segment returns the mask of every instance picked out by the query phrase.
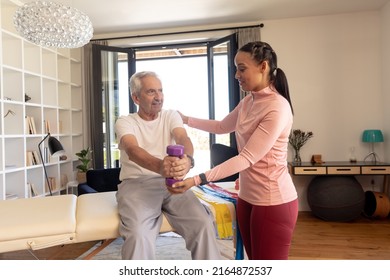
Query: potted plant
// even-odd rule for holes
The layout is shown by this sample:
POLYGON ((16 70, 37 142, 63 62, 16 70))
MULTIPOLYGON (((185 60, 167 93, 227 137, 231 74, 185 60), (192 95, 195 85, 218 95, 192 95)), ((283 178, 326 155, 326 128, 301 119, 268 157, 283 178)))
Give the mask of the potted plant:
POLYGON ((293 161, 296 163, 301 163, 300 150, 305 143, 314 135, 312 131, 306 132, 299 129, 293 129, 290 134, 289 137, 289 144, 293 147, 294 151, 294 157, 293 161))
POLYGON ((78 169, 77 177, 77 181, 80 183, 86 182, 86 172, 90 169, 91 157, 91 151, 89 147, 85 149, 83 149, 75 155, 78 157, 79 162, 81 163, 75 167, 78 169))

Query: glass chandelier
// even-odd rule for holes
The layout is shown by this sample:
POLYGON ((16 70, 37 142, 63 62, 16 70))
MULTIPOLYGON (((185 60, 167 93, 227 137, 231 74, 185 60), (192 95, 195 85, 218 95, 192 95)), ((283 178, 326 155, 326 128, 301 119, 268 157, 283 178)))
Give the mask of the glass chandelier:
POLYGON ((81 47, 89 42, 93 35, 93 29, 92 24, 88 16, 82 12, 74 8, 65 6, 59 3, 43 1, 35 1, 27 3, 19 8, 14 15, 14 24, 18 32, 27 40, 35 44, 45 47, 68 48, 76 48, 81 47))

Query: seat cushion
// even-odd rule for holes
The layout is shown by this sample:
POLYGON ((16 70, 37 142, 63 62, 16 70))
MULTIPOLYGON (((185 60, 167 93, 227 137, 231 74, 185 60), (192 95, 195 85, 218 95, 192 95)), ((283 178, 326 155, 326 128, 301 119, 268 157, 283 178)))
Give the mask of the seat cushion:
POLYGON ((88 170, 87 175, 86 173, 87 179, 87 185, 94 189, 98 192, 103 192, 116 191, 117 187, 120 182, 119 178, 120 172, 120 168, 107 168, 109 169, 104 169, 88 170))
MULTIPOLYGON (((116 192, 102 192, 100 193, 96 193, 86 194, 78 197, 77 206, 77 211, 76 215, 77 219, 76 236, 75 242, 82 242, 94 240, 99 240, 110 239, 119 237, 119 228, 120 220, 117 207, 116 192)), ((173 230, 164 215, 163 217, 163 221, 160 232, 168 232, 173 230)))
POLYGON ((119 237, 119 223, 120 221, 117 206, 116 195, 115 197, 116 191, 106 192, 86 194, 78 197, 76 215, 77 219, 76 236, 76 242, 81 242, 95 240, 101 240, 115 238, 119 237))
POLYGON ((76 205, 77 197, 72 194, 67 195, 53 196, 0 201, 0 252, 13 251, 15 250, 43 248, 60 244, 70 243, 74 236, 76 225, 76 205))

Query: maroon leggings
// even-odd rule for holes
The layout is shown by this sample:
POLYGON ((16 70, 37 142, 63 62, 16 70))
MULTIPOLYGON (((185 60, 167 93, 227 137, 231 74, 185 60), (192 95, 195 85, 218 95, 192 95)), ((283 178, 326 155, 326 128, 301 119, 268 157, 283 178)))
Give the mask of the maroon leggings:
POLYGON ((237 219, 245 250, 250 260, 287 260, 291 243, 293 233, 297 219, 298 213, 298 200, 279 205, 271 206, 259 206, 253 205, 239 198, 238 197, 237 208, 237 219))

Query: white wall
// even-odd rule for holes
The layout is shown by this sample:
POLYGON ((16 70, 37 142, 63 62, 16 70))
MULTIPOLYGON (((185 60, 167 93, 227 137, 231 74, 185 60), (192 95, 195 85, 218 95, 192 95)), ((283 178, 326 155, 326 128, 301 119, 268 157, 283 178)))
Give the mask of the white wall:
MULTIPOLYGON (((357 159, 363 159, 368 152, 369 147, 361 141, 361 134, 364 129, 373 127, 383 129, 386 135, 384 127, 381 87, 380 20, 379 13, 369 12, 365 13, 302 18, 264 22, 265 26, 262 30, 262 40, 269 42, 278 54, 279 66, 284 69, 289 80, 291 95, 295 111, 294 128, 298 128, 313 131, 314 136, 301 151, 303 160, 309 160, 312 154, 322 154, 324 160, 331 161, 349 160, 349 148, 355 146, 357 159)), ((383 149, 379 143, 377 151, 383 160, 383 149)))
MULTIPOLYGON (((390 127, 386 124, 390 123, 390 89, 390 39, 390 2, 379 12, 369 12, 276 20, 263 21, 262 39, 272 45, 278 55, 279 65, 287 74, 295 112, 294 127, 313 132, 314 136, 302 149, 301 154, 303 161, 309 161, 312 154, 322 154, 324 161, 348 161, 351 147, 355 147, 355 157, 362 161, 369 151, 369 146, 361 141, 361 136, 364 129, 377 128, 383 131, 386 142, 375 145, 375 150, 379 155, 381 160, 390 161, 390 127)), ((310 210, 306 201, 306 188, 312 177, 293 177, 300 197, 300 210, 310 210)), ((360 177, 359 180, 365 188, 381 189, 382 177, 360 177), (370 183, 374 178, 374 186, 370 183)), ((113 41, 114 45, 123 43, 113 41)))
MULTIPOLYGON (((363 160, 369 151, 369 146, 361 141, 361 136, 364 129, 377 128, 383 131, 385 139, 390 139, 390 131, 386 121, 390 119, 390 113, 385 114, 389 97, 385 98, 382 89, 382 79, 386 81, 382 63, 385 49, 389 50, 389 35, 382 35, 389 24, 389 7, 384 12, 370 12, 277 20, 264 22, 265 26, 262 30, 262 40, 271 44, 278 55, 279 65, 286 73, 289 82, 291 95, 295 112, 293 127, 314 132, 314 137, 300 150, 303 161, 309 161, 312 154, 322 154, 323 160, 328 161, 348 161, 351 147, 355 147, 355 154, 358 160, 363 160)), ((300 197, 300 210, 309 210, 306 198, 307 185, 313 177, 294 176, 294 180, 300 197)), ((379 190, 382 183, 382 178, 377 176, 372 178, 364 177, 359 178, 365 189, 374 187, 379 190), (374 186, 370 182, 374 178, 374 186)), ((375 146, 375 150, 379 155, 381 160, 389 160, 390 156, 385 151, 389 151, 390 144, 380 143, 375 146)))
POLYGON ((381 10, 381 45, 382 75, 381 74, 382 82, 382 94, 383 102, 382 107, 384 111, 384 126, 387 131, 388 140, 387 142, 385 138, 385 147, 387 152, 385 156, 386 161, 390 161, 390 109, 389 111, 390 105, 390 29, 390 2, 381 10))

